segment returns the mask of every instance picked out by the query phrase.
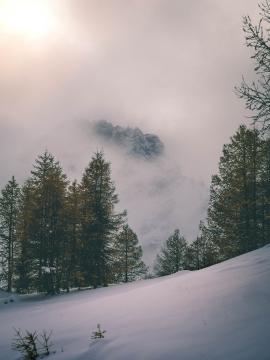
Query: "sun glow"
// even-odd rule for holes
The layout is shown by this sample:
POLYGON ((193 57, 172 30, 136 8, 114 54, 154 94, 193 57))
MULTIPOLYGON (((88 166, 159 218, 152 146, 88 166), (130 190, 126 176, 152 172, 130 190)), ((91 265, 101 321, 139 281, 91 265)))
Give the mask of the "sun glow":
POLYGON ((2 31, 30 38, 38 38, 47 36, 53 32, 55 27, 55 19, 53 11, 52 3, 50 4, 48 0, 0 0, 0 31, 2 31))

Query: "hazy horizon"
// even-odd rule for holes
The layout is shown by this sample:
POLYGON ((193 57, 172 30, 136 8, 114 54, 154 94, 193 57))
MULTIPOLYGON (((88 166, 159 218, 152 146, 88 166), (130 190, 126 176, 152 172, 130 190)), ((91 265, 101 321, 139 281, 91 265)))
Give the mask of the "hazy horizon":
POLYGON ((244 0, 223 2, 211 0, 194 1, 162 0, 136 1, 113 0, 109 2, 97 0, 90 1, 44 0, 50 26, 34 36, 29 26, 20 31, 3 26, 0 13, 0 130, 2 149, 0 156, 1 175, 0 182, 2 186, 13 174, 21 181, 26 178, 37 155, 47 149, 55 155, 71 178, 78 177, 96 149, 102 147, 108 160, 112 162, 112 171, 120 199, 129 212, 130 221, 142 238, 143 243, 156 251, 162 240, 176 227, 180 227, 190 240, 196 235, 199 221, 204 215, 211 175, 216 172, 223 145, 243 122, 248 123, 244 103, 234 94, 234 87, 240 83, 242 74, 249 76, 253 69, 242 29, 242 17, 247 14, 256 19, 259 11, 256 0, 244 0), (145 133, 151 133, 158 136, 165 145, 165 154, 163 159, 154 164, 131 159, 93 134, 84 132, 81 125, 83 121, 96 121, 101 119, 125 127, 138 127, 145 133), (168 183, 158 198, 153 194, 155 187, 163 183, 168 173, 168 183), (157 230, 147 235, 146 223, 157 230), (167 219, 164 219, 164 209, 170 209, 167 219), (133 179, 129 178, 126 168, 133 173, 133 179), (140 200, 143 208, 142 213, 138 214, 140 200), (128 194, 132 186, 136 193, 128 194), (157 179, 158 185, 152 186, 157 179))

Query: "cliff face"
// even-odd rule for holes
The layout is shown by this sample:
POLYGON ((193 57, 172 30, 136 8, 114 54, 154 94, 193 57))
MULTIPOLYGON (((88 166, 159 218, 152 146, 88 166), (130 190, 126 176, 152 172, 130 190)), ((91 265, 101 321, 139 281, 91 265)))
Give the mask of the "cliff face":
POLYGON ((157 135, 151 134, 145 134, 138 128, 124 127, 117 125, 116 126, 109 122, 105 120, 101 120, 94 123, 94 130, 96 134, 113 143, 125 149, 126 153, 130 155, 149 159, 161 156, 164 152, 164 144, 157 135))

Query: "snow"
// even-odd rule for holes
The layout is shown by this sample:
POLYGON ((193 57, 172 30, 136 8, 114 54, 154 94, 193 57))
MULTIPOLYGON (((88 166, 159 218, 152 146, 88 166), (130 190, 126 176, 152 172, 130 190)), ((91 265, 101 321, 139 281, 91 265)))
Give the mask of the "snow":
POLYGON ((18 354, 9 348, 14 334, 13 327, 31 330, 53 329, 53 340, 56 353, 48 358, 54 360, 128 360, 242 360, 270 360, 270 245, 255 251, 199 271, 191 272, 183 272, 157 279, 139 281, 135 283, 79 292, 53 297, 36 297, 24 298, 20 301, 0 306, 0 359, 18 359, 18 354), (97 324, 101 324, 101 330, 106 330, 105 339, 90 340, 92 332, 96 330, 97 324))
POLYGON ((11 303, 15 301, 18 301, 18 296, 17 296, 14 294, 9 293, 2 290, 0 290, 0 307, 2 303, 3 304, 7 305, 5 304, 10 303, 11 303))
POLYGON ((49 273, 56 271, 56 268, 54 267, 42 266, 42 268, 41 268, 43 273, 51 274, 49 273))

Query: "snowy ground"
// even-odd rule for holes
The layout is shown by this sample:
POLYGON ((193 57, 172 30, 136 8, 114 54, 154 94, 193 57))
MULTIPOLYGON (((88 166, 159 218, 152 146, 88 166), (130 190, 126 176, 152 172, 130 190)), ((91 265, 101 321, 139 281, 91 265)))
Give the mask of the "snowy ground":
POLYGON ((0 307, 2 303, 3 304, 6 304, 11 303, 15 301, 18 301, 18 297, 17 295, 8 293, 4 291, 0 290, 0 307))
POLYGON ((43 299, 31 299, 0 305, 0 359, 5 360, 18 359, 18 354, 9 348, 14 332, 12 327, 32 330, 53 329, 53 337, 56 353, 48 359, 57 360, 102 360, 234 360, 270 360, 270 245, 261 249, 200 271, 180 273, 159 279, 141 281, 133 284, 117 286, 43 299), (106 330, 105 339, 90 341, 91 332, 96 329, 97 322, 101 324, 101 328, 106 330))

